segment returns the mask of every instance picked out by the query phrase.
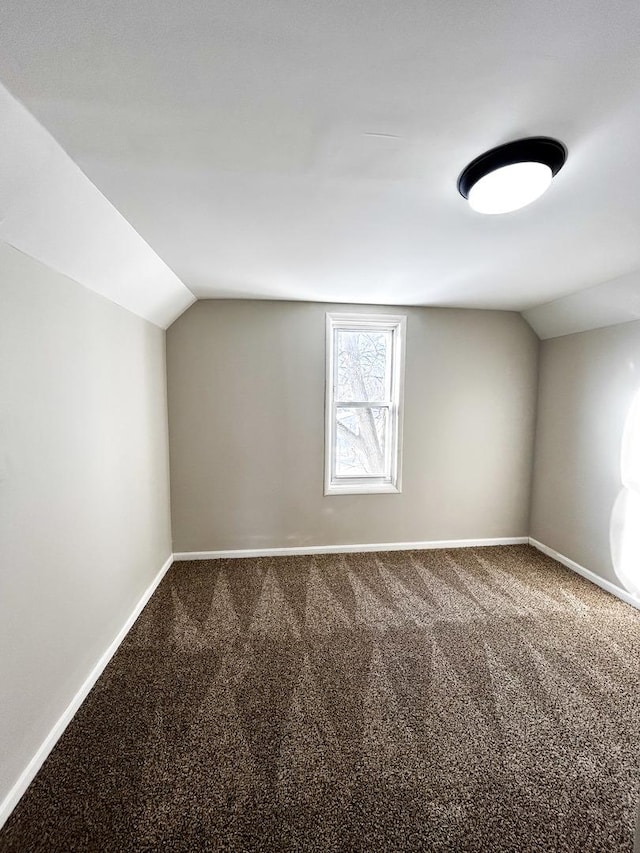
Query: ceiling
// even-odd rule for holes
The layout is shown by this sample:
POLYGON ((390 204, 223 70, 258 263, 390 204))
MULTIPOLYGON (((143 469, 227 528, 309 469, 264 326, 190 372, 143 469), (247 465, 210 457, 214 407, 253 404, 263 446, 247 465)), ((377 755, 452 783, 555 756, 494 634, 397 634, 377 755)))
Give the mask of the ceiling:
POLYGON ((20 99, 175 274, 199 298, 236 297, 476 307, 523 310, 640 271, 640 4, 635 0, 538 0, 457 0, 157 0, 153 3, 100 0, 4 0, 0 14, 0 80, 20 99), (500 218, 473 213, 456 191, 457 174, 476 154, 510 139, 536 134, 559 137, 569 148, 569 159, 546 195, 528 208, 500 218))
MULTIPOLYGON (((166 329, 194 300, 194 296, 125 219, 99 191, 25 107, 0 86, 0 138, 3 142, 0 160, 0 239, 58 272, 62 273, 130 311, 166 329)), ((3 267, 3 277, 12 273, 3 267)))

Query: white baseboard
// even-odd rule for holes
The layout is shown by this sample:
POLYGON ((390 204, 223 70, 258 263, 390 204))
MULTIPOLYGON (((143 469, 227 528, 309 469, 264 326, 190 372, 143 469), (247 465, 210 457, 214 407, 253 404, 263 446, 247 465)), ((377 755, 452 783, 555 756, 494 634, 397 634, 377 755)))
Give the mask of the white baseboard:
POLYGON ((167 560, 139 600, 117 635, 99 659, 69 704, 5 798, 0 804, 0 829, 4 824, 81 705, 109 662, 164 576, 174 561, 173 554, 167 560))
POLYGON ((178 552, 174 553, 174 561, 201 560, 232 558, 245 558, 346 553, 370 552, 404 550, 422 550, 479 547, 503 545, 528 544, 529 538, 525 536, 486 539, 436 540, 417 542, 409 542, 314 546, 210 551, 178 552))
POLYGON ((593 583, 601 588, 634 607, 640 609, 640 599, 630 593, 617 585, 601 577, 592 571, 586 568, 567 557, 535 539, 530 537, 529 544, 535 548, 593 583))

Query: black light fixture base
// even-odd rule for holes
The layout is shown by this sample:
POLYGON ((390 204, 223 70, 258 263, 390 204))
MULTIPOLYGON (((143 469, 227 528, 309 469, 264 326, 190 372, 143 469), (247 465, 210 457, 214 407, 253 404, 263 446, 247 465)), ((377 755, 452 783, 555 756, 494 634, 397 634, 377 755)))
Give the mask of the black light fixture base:
POLYGON ((468 198, 471 188, 483 177, 499 168, 523 162, 537 162, 548 166, 554 176, 562 167, 566 161, 568 151, 562 142, 552 138, 539 136, 516 140, 496 147, 482 154, 465 167, 459 176, 457 185, 460 193, 464 198, 468 198))

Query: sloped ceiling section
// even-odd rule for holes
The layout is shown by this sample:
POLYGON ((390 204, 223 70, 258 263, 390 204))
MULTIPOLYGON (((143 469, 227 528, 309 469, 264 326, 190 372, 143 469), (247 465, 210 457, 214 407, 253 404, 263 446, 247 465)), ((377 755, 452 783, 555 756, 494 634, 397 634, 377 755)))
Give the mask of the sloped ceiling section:
POLYGON ((19 250, 136 314, 163 328, 169 325, 196 299, 190 291, 101 193, 34 117, 0 85, 0 134, 2 138, 2 157, 0 161, 0 239, 19 250))
POLYGON ((640 270, 632 273, 563 297, 522 312, 524 317, 541 339, 547 339, 640 319, 640 270))

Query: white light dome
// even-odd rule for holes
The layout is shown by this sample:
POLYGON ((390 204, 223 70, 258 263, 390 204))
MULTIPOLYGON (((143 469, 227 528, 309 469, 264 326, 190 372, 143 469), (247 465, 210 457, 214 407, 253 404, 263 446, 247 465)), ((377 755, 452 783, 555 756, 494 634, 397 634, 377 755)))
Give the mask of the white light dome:
POLYGON ((515 211, 529 204, 541 196, 551 184, 552 172, 548 165, 536 162, 524 162, 508 165, 490 172, 475 183, 469 192, 468 201, 472 209, 482 214, 500 214, 515 211))
POLYGON ((549 186, 553 178, 563 166, 567 157, 567 150, 563 143, 553 138, 540 136, 521 139, 506 143, 483 153, 465 167, 459 176, 457 185, 459 193, 467 200, 474 211, 485 214, 501 214, 515 211, 529 204, 541 196, 549 186))

